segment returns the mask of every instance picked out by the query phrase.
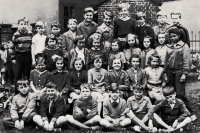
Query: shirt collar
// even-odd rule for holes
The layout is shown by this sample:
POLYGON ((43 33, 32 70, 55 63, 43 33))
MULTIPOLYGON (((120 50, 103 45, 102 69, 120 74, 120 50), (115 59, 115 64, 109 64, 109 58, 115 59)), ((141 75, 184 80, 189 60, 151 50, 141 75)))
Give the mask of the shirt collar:
POLYGON ((94 25, 94 22, 92 21, 89 23, 84 20, 83 22, 85 26, 92 25, 94 25))
POLYGON ((138 69, 133 69, 135 68, 131 67, 134 73, 137 73, 139 70, 139 66, 138 69))
POLYGON ((110 101, 111 103, 115 102, 119 103, 120 102, 120 98, 118 97, 119 98, 115 101, 111 98, 110 97, 110 101))
POLYGON ((142 97, 139 101, 134 97, 136 96, 133 96, 133 99, 131 100, 136 101, 139 103, 142 103, 145 99, 146 101, 146 97, 142 96, 142 97))
MULTIPOLYGON (((54 74, 59 73, 57 70, 53 70, 52 73, 54 74)), ((68 71, 67 70, 63 69, 61 73, 67 73, 68 71)))
POLYGON ((79 50, 77 46, 75 49, 77 51, 84 51, 84 48, 80 49, 79 50))

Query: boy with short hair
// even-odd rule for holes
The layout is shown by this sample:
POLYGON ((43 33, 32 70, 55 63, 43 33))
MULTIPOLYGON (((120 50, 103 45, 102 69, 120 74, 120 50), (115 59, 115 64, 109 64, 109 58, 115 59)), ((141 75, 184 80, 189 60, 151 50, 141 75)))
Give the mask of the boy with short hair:
MULTIPOLYGON (((135 122, 136 121, 134 120, 138 118, 142 121, 138 123, 136 123, 138 125, 136 125, 132 128, 137 131, 141 132, 139 126, 141 126, 145 129, 148 130, 148 127, 143 123, 146 123, 148 120, 148 114, 147 114, 152 105, 151 101, 150 100, 147 96, 144 95, 145 88, 141 87, 143 86, 137 85, 133 87, 133 93, 134 95, 128 98, 127 102, 127 106, 130 110, 131 111, 133 112, 128 114, 130 115, 127 115, 131 118, 132 118, 136 117, 133 120, 134 124, 135 122)), ((149 120, 149 125, 153 123, 150 123, 151 122, 153 121, 150 121, 149 120)))
POLYGON ((153 27, 152 27, 154 31, 155 43, 155 48, 159 45, 158 38, 158 34, 161 33, 163 34, 167 32, 167 31, 170 26, 166 21, 167 19, 167 14, 165 12, 161 11, 159 11, 156 15, 157 20, 158 24, 159 25, 157 25, 153 27))
POLYGON ((180 24, 181 17, 181 13, 176 11, 170 13, 173 24, 172 26, 174 26, 178 28, 179 28, 180 32, 180 40, 182 40, 184 42, 190 47, 190 40, 188 31, 185 27, 180 24))
MULTIPOLYGON (((18 20, 18 31, 14 33, 12 40, 15 46, 15 51, 16 49, 15 55, 16 55, 12 62, 15 64, 16 62, 16 78, 15 80, 16 82, 23 77, 30 77, 31 66, 32 62, 31 53, 31 48, 32 42, 31 44, 32 38, 32 32, 27 29, 29 24, 29 22, 25 17, 22 19, 18 20)), ((17 88, 15 88, 15 92, 16 94, 18 93, 17 88)))
POLYGON ((117 127, 124 127, 130 124, 131 124, 131 120, 128 118, 126 118, 127 109, 127 105, 125 100, 119 97, 119 92, 120 94, 119 87, 119 86, 115 84, 112 84, 110 90, 110 97, 104 101, 103 108, 103 119, 101 119, 100 124, 102 126, 107 129, 112 130, 121 130, 117 127))
POLYGON ((35 104, 36 104, 35 100, 36 100, 34 95, 28 91, 30 91, 30 85, 28 79, 20 79, 17 83, 16 85, 19 92, 19 94, 18 94, 13 97, 10 112, 10 117, 7 118, 7 117, 3 119, 3 124, 7 130, 8 129, 15 128, 19 130, 24 129, 25 126, 33 126, 34 122, 33 121, 33 116, 36 114, 34 110, 35 110, 35 104))
POLYGON ((159 124, 166 128, 167 129, 162 129, 161 132, 171 132, 179 129, 182 130, 181 128, 185 126, 187 124, 191 122, 190 113, 186 107, 183 101, 177 98, 176 99, 176 94, 175 90, 173 86, 170 86, 163 89, 163 93, 166 99, 163 100, 163 101, 156 105, 152 106, 150 110, 149 111, 149 119, 155 119, 158 123, 159 124), (155 115, 156 110, 157 111, 159 111, 160 115, 155 115))
POLYGON ((67 121, 64 115, 65 103, 63 98, 59 95, 58 94, 57 88, 55 84, 51 82, 50 82, 46 84, 47 94, 46 96, 41 98, 41 102, 40 113, 39 115, 35 115, 33 118, 34 122, 39 126, 45 130, 48 131, 56 130, 61 131, 62 124, 67 121))
POLYGON ((88 7, 84 9, 84 13, 83 15, 84 19, 83 22, 79 23, 79 26, 78 24, 77 28, 80 33, 80 34, 84 35, 84 38, 87 38, 90 33, 96 32, 98 24, 97 24, 93 21, 94 9, 92 7, 88 7))
POLYGON ((97 115, 98 113, 98 102, 96 100, 95 101, 91 95, 91 89, 89 84, 85 83, 80 86, 81 90, 81 94, 80 92, 81 97, 75 101, 73 109, 73 116, 69 115, 66 115, 66 117, 67 121, 73 125, 74 125, 80 128, 86 129, 90 129, 95 130, 99 128, 99 127, 95 125, 98 125, 100 120, 101 119, 99 115, 97 115))
POLYGON ((44 35, 45 27, 46 27, 46 23, 43 21, 39 20, 35 25, 37 33, 37 34, 33 36, 31 49, 32 55, 32 65, 35 66, 35 59, 39 58, 37 57, 42 57, 43 49, 44 51, 45 47, 46 35, 44 35))
POLYGON ((139 48, 143 51, 145 49, 143 45, 143 40, 145 36, 148 36, 152 38, 152 41, 151 48, 155 48, 154 43, 155 41, 154 36, 154 32, 151 26, 145 22, 146 18, 146 17, 145 13, 141 12, 137 12, 139 13, 136 13, 136 20, 137 24, 135 30, 137 37, 138 35, 139 44, 139 48))

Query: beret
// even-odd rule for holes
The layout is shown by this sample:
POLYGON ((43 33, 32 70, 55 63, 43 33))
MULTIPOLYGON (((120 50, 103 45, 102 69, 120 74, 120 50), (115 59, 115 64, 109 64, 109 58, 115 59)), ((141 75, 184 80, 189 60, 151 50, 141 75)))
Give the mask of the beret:
POLYGON ((173 86, 169 86, 164 88, 163 89, 163 94, 164 96, 168 96, 172 94, 174 94, 175 91, 173 86))

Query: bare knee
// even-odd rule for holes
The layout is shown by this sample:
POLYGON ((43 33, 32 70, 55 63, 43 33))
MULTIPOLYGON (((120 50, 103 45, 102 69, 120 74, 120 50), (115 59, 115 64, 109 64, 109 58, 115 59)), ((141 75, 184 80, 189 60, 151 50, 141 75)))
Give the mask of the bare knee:
POLYGON ((100 123, 101 126, 105 127, 109 127, 110 122, 109 121, 105 119, 101 119, 99 123, 100 123))
POLYGON ((100 122, 101 118, 99 115, 95 115, 97 116, 94 116, 94 121, 96 122, 100 122))
POLYGON ((67 122, 69 122, 73 123, 74 121, 74 119, 72 115, 66 115, 65 117, 67 122))
POLYGON ((65 116, 62 116, 58 117, 58 118, 56 123, 59 124, 63 123, 67 121, 67 118, 65 116))
POLYGON ((130 124, 131 124, 131 119, 128 118, 124 119, 124 120, 120 122, 120 126, 124 127, 130 124))

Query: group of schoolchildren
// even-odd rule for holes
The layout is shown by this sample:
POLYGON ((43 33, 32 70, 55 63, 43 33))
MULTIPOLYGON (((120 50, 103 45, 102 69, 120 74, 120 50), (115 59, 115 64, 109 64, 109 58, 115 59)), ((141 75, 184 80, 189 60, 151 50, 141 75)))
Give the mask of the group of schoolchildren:
MULTIPOLYGON (((16 88, 16 94, 13 98, 10 110, 10 117, 3 118, 3 124, 7 129, 16 128, 20 130, 27 126, 38 125, 35 127, 50 131, 61 131, 61 128, 70 125, 75 126, 81 129, 92 130, 97 130, 104 128, 113 131, 122 130, 127 127, 131 130, 138 131, 144 130, 148 132, 171 132, 177 130, 182 131, 185 125, 195 120, 195 115, 189 104, 185 94, 185 90, 186 78, 190 68, 190 55, 188 31, 179 22, 181 15, 179 12, 172 12, 171 17, 174 25, 170 26, 166 23, 167 15, 161 11, 157 13, 157 18, 159 25, 152 27, 145 23, 145 14, 141 12, 136 13, 136 21, 129 16, 129 9, 130 5, 126 3, 121 3, 118 8, 119 10, 119 17, 114 22, 112 27, 113 13, 109 11, 103 12, 103 23, 99 27, 93 20, 94 10, 89 7, 84 9, 84 21, 77 25, 77 19, 68 19, 68 25, 69 31, 63 34, 60 33, 60 25, 58 21, 51 22, 51 32, 47 37, 43 34, 45 30, 46 23, 43 21, 39 21, 35 24, 37 33, 32 38, 32 33, 27 30, 28 22, 25 18, 18 21, 18 31, 14 34, 12 42, 6 43, 9 44, 7 54, 9 61, 9 69, 13 72, 10 81, 15 82, 16 88), (31 69, 33 65, 36 69, 31 69)), ((7 45, 3 47, 7 50, 7 45)))

